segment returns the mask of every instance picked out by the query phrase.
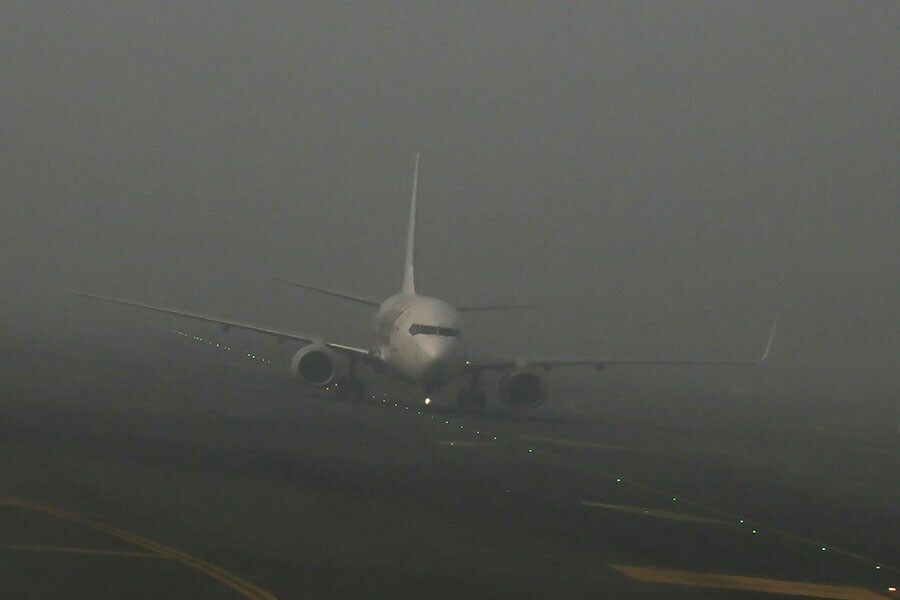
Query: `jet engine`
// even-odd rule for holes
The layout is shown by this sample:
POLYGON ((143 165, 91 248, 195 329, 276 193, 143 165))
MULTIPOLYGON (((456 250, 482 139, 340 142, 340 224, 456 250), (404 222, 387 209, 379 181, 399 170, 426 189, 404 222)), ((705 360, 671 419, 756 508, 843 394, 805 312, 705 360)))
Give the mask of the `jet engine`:
POLYGON ((293 357, 291 361, 291 372, 294 377, 313 387, 323 387, 329 385, 337 376, 337 362, 334 352, 326 346, 319 344, 310 344, 300 349, 293 357))
POLYGON ((545 398, 543 382, 539 376, 533 372, 526 370, 518 370, 506 374, 501 377, 499 384, 499 396, 504 403, 515 408, 533 408, 543 404, 545 398))

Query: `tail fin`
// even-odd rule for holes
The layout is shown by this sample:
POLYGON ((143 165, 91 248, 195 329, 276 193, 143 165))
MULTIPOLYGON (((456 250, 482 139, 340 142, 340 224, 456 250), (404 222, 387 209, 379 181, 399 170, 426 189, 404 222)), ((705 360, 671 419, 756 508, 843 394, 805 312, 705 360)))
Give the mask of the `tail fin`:
POLYGON ((415 163, 409 219, 404 275, 401 293, 410 294, 415 294, 414 271, 415 237, 416 220, 417 186, 419 159, 419 155, 417 152, 415 163))

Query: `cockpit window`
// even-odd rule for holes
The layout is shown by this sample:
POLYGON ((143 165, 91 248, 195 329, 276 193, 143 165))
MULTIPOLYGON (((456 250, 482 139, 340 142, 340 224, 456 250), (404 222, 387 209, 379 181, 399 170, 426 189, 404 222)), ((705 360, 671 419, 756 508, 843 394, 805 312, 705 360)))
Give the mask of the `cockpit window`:
POLYGON ((421 334, 428 335, 435 335, 447 337, 452 337, 456 338, 460 337, 460 330, 455 328, 418 324, 412 324, 409 329, 410 335, 417 335, 421 334))

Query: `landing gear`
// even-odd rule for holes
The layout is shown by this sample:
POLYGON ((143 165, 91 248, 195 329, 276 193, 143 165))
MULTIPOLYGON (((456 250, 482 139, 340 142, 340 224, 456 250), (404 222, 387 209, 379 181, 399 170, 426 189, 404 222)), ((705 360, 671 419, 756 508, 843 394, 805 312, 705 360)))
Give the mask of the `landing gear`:
POLYGON ((461 414, 484 414, 486 406, 485 394, 481 389, 479 383, 480 372, 474 371, 469 374, 468 379, 468 385, 460 389, 457 399, 457 405, 458 409, 461 414))
POLYGON ((342 400, 349 399, 353 401, 360 402, 365 399, 366 391, 365 381, 356 376, 356 361, 351 361, 349 367, 348 376, 337 386, 338 392, 338 398, 342 400))
POLYGON ((485 394, 480 389, 474 388, 465 388, 459 391, 457 399, 457 406, 460 413, 465 414, 482 414, 485 412, 486 404, 485 394))
POLYGON ((342 398, 348 398, 359 403, 365 399, 366 391, 365 381, 355 377, 347 378, 340 387, 342 398))

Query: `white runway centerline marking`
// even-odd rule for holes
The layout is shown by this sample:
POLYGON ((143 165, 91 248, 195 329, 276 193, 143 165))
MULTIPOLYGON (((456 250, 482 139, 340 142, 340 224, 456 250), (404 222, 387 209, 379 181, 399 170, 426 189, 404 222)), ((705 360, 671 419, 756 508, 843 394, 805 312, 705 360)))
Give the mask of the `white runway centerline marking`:
POLYGON ((582 505, 589 507, 633 514, 648 517, 689 522, 731 526, 737 525, 735 523, 726 520, 683 513, 673 512, 664 510, 641 507, 609 504, 593 501, 583 500, 582 505))

